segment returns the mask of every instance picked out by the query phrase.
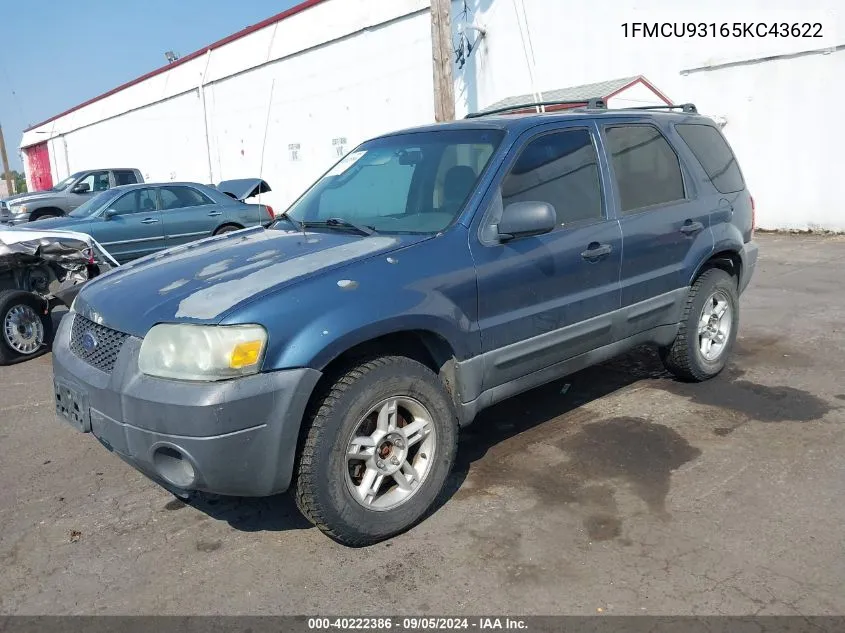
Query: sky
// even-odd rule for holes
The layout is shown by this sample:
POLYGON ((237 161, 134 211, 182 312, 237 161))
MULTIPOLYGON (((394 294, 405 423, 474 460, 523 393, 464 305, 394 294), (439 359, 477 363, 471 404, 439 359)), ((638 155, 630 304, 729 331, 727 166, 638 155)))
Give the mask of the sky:
POLYGON ((16 1, 0 0, 0 116, 11 169, 22 171, 19 147, 24 129, 165 64, 164 52, 171 50, 183 56, 297 4, 299 0, 77 0, 69 3, 62 0, 16 1))

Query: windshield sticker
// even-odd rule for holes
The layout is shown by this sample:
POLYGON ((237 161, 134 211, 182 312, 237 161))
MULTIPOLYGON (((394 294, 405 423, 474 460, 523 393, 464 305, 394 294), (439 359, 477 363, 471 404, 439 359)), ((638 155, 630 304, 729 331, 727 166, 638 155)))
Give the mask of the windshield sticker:
POLYGON ((362 158, 367 152, 366 150, 359 150, 361 151, 352 152, 340 161, 326 176, 338 176, 344 173, 362 158))

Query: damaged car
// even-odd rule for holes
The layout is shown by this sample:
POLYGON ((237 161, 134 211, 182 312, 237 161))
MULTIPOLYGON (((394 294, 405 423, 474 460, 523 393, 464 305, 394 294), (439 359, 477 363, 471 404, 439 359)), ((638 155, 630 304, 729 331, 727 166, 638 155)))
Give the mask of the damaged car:
POLYGON ((65 231, 17 230, 0 230, 0 344, 0 365, 6 365, 35 357, 48 350, 52 340, 53 328, 51 309, 59 304, 69 306, 85 282, 118 266, 117 262, 104 248, 88 235, 65 231))

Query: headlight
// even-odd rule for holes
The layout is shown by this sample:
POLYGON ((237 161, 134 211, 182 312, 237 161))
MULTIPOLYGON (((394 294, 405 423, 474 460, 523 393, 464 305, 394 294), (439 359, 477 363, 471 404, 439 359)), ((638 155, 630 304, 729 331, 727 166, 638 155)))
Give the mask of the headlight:
POLYGON ((143 340, 139 356, 139 369, 147 375, 181 380, 216 381, 258 373, 266 346, 267 336, 265 328, 257 325, 207 326, 184 324, 160 324, 152 328, 143 340))
POLYGON ((9 210, 12 215, 17 215, 26 213, 28 209, 26 204, 14 206, 8 206, 9 210))

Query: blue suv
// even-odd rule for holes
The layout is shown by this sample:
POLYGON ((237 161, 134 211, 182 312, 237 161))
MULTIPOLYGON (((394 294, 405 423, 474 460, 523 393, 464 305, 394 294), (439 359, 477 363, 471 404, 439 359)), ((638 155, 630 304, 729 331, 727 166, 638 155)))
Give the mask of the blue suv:
POLYGON ((609 110, 593 104, 563 113, 474 116, 461 121, 392 133, 363 143, 329 170, 270 228, 245 229, 151 255, 104 274, 84 287, 59 329, 53 351, 58 415, 180 497, 195 491, 244 496, 267 496, 293 488, 300 510, 330 537, 350 545, 370 544, 407 529, 423 517, 443 488, 456 456, 458 431, 491 404, 647 343, 656 345, 667 368, 682 380, 702 381, 721 372, 737 336, 740 298, 755 268, 754 207, 736 159, 717 126, 691 107, 609 110))

